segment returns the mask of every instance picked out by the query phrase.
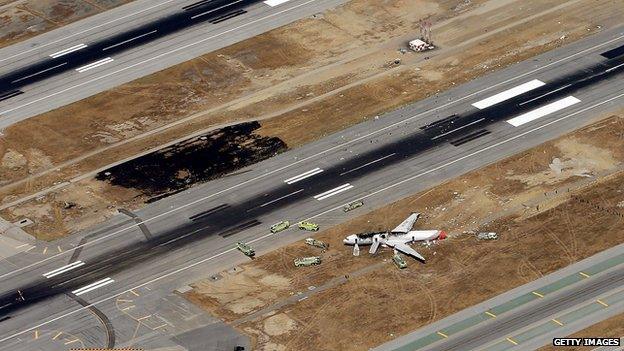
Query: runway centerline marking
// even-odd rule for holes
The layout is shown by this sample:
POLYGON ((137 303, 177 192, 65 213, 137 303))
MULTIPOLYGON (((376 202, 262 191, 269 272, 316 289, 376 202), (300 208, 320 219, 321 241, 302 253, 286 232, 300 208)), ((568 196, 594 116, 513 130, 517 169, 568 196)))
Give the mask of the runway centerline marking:
POLYGON ((293 177, 292 177, 285 180, 283 181, 288 184, 292 184, 297 182, 315 175, 323 172, 323 169, 319 168, 314 168, 316 169, 313 169, 293 177))
POLYGON ((133 13, 125 15, 92 27, 63 37, 63 38, 52 41, 48 43, 45 43, 34 48, 0 59, 0 62, 8 60, 48 46, 55 44, 72 37, 80 35, 107 25, 150 10, 157 7, 164 5, 171 2, 176 0, 166 0, 159 4, 154 5, 133 13))
MULTIPOLYGON (((428 170, 407 178, 359 197, 358 199, 366 199, 388 190, 396 187, 472 157, 487 152, 500 146, 570 118, 582 113, 624 97, 624 92, 592 105, 540 125, 516 135, 465 155, 432 168, 428 170)), ((14 338, 46 325, 75 314, 94 306, 114 299, 126 293, 131 292, 138 296, 133 290, 150 285, 167 278, 230 253, 238 251, 236 248, 230 248, 221 252, 192 263, 151 279, 143 283, 138 284, 132 288, 116 293, 84 306, 78 308, 72 311, 52 318, 36 325, 0 339, 1 342, 14 338)), ((353 199, 347 203, 336 206, 305 219, 309 221, 333 211, 340 210, 353 199)), ((273 233, 269 233, 249 241, 246 243, 253 244, 263 240, 274 235, 273 233)), ((195 233, 202 231, 205 228, 199 228, 195 233)))
POLYGON ((194 19, 205 15, 219 10, 230 6, 240 2, 243 0, 238 0, 236 1, 235 1, 226 5, 223 5, 217 8, 201 13, 197 15, 192 16, 189 18, 194 19))
POLYGON ((599 299, 597 299, 596 302, 605 307, 609 307, 609 305, 601 300, 599 299))
MULTIPOLYGON (((151 222, 159 218, 184 209, 224 193, 264 178, 301 163, 360 141, 413 120, 421 116, 449 107, 483 92, 487 91, 555 65, 622 39, 624 34, 614 38, 580 51, 500 82, 438 106, 411 116, 353 139, 301 159, 235 185, 172 209, 146 219, 142 223, 151 222)), ((198 42, 189 44, 146 60, 93 79, 31 102, 0 113, 1 114, 12 111, 60 94, 73 89, 124 71, 137 66, 144 62, 148 62, 174 52, 186 49, 186 48, 252 24, 281 14, 308 4, 317 0, 310 0, 303 3, 278 12, 229 30, 204 39, 198 42)), ((133 229, 140 224, 136 223, 75 247, 76 249, 95 244, 110 237, 133 229)), ((17 273, 71 252, 66 250, 64 253, 60 253, 0 275, 1 278, 17 273)), ((608 99, 605 103, 621 97, 620 94, 612 99, 608 99)), ((589 109, 600 105, 595 105, 589 109)))
POLYGON ((391 154, 390 154, 360 166, 345 172, 341 173, 340 172, 340 176, 344 175, 363 168, 370 165, 378 162, 395 155, 397 153, 393 153, 391 154))
POLYGON ((543 94, 539 96, 523 102, 518 104, 520 106, 521 106, 539 99, 546 96, 550 95, 554 93, 562 90, 571 86, 572 86, 572 84, 568 84, 561 87, 543 94))
POLYGON ((581 272, 578 273, 585 278, 589 278, 591 276, 587 274, 581 271, 581 272))
POLYGON ((477 120, 462 126, 452 130, 436 136, 432 138, 431 139, 431 140, 435 140, 439 138, 450 134, 462 129, 480 122, 484 120, 485 120, 485 118, 481 118, 477 120))
POLYGON ((291 0, 267 0, 262 2, 269 6, 274 7, 287 2, 291 0))
POLYGON ((531 293, 540 298, 544 298, 544 295, 538 292, 534 291, 531 293))
POLYGON ((484 109, 507 100, 525 93, 531 90, 544 86, 546 83, 536 79, 533 80, 509 89, 472 104, 475 107, 479 109, 484 109))
POLYGON ((624 63, 613 67, 606 70, 605 71, 606 73, 614 70, 620 67, 624 66, 624 63))
POLYGON ((11 82, 11 83, 15 83, 32 77, 46 72, 62 66, 67 64, 67 62, 65 62, 60 64, 46 69, 29 75, 24 77, 22 77, 11 82))
POLYGON ((543 106, 508 120, 506 122, 516 127, 520 126, 561 110, 581 102, 582 101, 572 96, 567 97, 543 106))
POLYGON ((551 319, 551 321, 552 321, 560 326, 563 326, 564 324, 558 320, 556 319, 551 319))
POLYGON ((492 318, 496 318, 496 315, 488 311, 484 312, 484 313, 492 318))
POLYGON ((296 191, 278 198, 271 201, 265 203, 259 206, 260 207, 264 207, 281 200, 289 197, 296 194, 301 192, 305 190, 303 189, 301 189, 296 191))
POLYGON ((154 33, 158 31, 156 30, 154 30, 147 33, 142 34, 138 36, 126 40, 119 43, 114 44, 110 46, 103 48, 102 51, 105 51, 111 49, 111 48, 119 46, 135 40, 154 33))
POLYGON ((49 55, 49 56, 53 58, 57 58, 70 53, 73 52, 80 50, 87 47, 87 45, 83 43, 76 45, 57 52, 49 55))

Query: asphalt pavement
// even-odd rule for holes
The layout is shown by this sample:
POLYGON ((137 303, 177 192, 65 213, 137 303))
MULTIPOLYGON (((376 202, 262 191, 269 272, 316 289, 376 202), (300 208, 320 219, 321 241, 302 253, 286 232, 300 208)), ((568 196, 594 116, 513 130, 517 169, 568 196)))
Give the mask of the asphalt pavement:
MULTIPOLYGON (((374 350, 463 350, 468 349, 493 351, 512 350, 533 350, 552 342, 553 337, 564 337, 595 323, 624 311, 624 245, 620 245, 598 254, 464 310, 378 347, 374 350)), ((614 335, 599 334, 595 337, 614 337, 614 335)))
POLYGON ((243 0, 232 2, 221 0, 202 2, 203 6, 191 6, 199 1, 138 0, 0 50, 0 130, 19 121, 68 104, 158 71, 249 38, 341 4, 346 0, 292 0, 280 2, 273 1, 243 0))
MULTIPOLYGON (((125 325, 128 319, 118 301, 130 295, 149 301, 155 301, 197 279, 234 266, 246 259, 232 247, 236 241, 248 241, 261 254, 305 237, 306 233, 290 230, 274 235, 268 232, 269 225, 285 218, 295 221, 312 218, 324 228, 516 153, 580 127, 598 115, 621 107, 624 97, 620 61, 600 56, 603 52, 624 44, 622 28, 606 30, 587 39, 550 52, 334 134, 316 142, 256 164, 235 175, 204 184, 147 206, 136 214, 144 223, 153 237, 149 240, 136 224, 126 224, 128 216, 121 214, 90 232, 78 233, 57 243, 64 248, 78 245, 84 236, 94 233, 80 249, 39 256, 15 255, 7 260, 15 265, 1 265, 0 319, 0 350, 31 349, 54 336, 56 329, 73 335, 92 346, 106 343, 108 332, 94 333, 93 323, 104 325, 90 315, 88 307, 95 306, 115 324, 125 325), (346 214, 341 211, 342 204, 364 198, 365 208, 346 214), (81 306, 70 294, 78 295, 92 305, 81 306), (194 222, 188 218, 199 214, 206 214, 194 222), (513 97, 520 89, 526 92, 513 97)), ((188 332, 173 325, 144 333, 138 345, 188 332)), ((127 343, 138 337, 115 327, 117 345, 127 343)), ((148 320, 158 313, 157 309, 145 314, 148 320)))

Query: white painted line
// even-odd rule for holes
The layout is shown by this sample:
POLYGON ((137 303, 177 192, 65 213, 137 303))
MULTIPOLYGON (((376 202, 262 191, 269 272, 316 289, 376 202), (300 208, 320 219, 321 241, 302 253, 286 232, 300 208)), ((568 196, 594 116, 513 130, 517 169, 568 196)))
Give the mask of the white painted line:
POLYGON ((354 187, 354 186, 349 184, 349 182, 338 187, 325 192, 314 196, 314 198, 320 201, 321 200, 325 199, 343 192, 348 190, 354 187))
POLYGON ((216 8, 199 14, 197 15, 192 16, 191 19, 194 19, 202 16, 219 10, 233 5, 242 1, 244 0, 238 0, 233 2, 216 8))
POLYGON ((605 71, 605 72, 609 72, 614 70, 622 66, 624 66, 624 63, 613 67, 606 70, 605 71))
POLYGON ((328 194, 332 193, 343 188, 350 186, 349 182, 340 186, 327 191, 320 194, 315 195, 314 198, 316 198, 327 195, 328 194))
POLYGON ((82 34, 102 27, 112 23, 120 21, 127 18, 153 9, 174 1, 176 0, 166 0, 161 3, 148 7, 136 12, 132 13, 119 17, 107 22, 102 23, 93 27, 77 32, 68 35, 61 38, 38 46, 13 55, 2 58, 0 58, 0 62, 11 59, 48 46, 53 45, 62 41, 82 34))
POLYGON ((537 88, 545 85, 545 83, 536 79, 520 85, 497 94, 472 104, 475 107, 479 109, 483 109, 494 105, 537 88))
POLYGON ((44 277, 49 278, 59 275, 68 271, 79 267, 84 265, 85 263, 81 261, 76 261, 72 263, 61 267, 49 272, 43 274, 44 277))
POLYGON ((363 168, 372 164, 376 163, 392 156, 396 154, 397 153, 394 153, 390 154, 375 160, 367 163, 363 165, 357 167, 348 171, 341 173, 340 176, 350 173, 363 168))
POLYGON ((447 135, 462 129, 480 122, 484 120, 485 120, 485 118, 481 118, 477 120, 465 125, 447 132, 436 136, 432 138, 431 139, 431 140, 435 140, 439 138, 447 135))
POLYGON ((518 104, 518 106, 522 106, 523 105, 539 99, 545 96, 550 95, 554 93, 569 87, 573 84, 568 84, 554 90, 548 92, 539 96, 523 102, 518 104))
MULTIPOLYGON (((433 112, 441 110, 459 103, 482 93, 543 70, 574 58, 588 53, 599 48, 609 45, 622 39, 624 35, 620 35, 616 37, 548 63, 495 84, 490 85, 482 89, 437 106, 431 109, 420 112, 399 121, 373 131, 306 157, 258 176, 184 204, 144 220, 142 224, 154 221, 160 218, 190 207, 209 199, 275 174, 296 165, 306 162, 320 156, 340 149, 391 129, 433 112)), ((81 87, 123 72, 145 63, 150 62, 207 41, 249 26, 309 4, 318 0, 308 0, 308 1, 260 18, 216 34, 171 50, 139 62, 70 87, 4 111, 0 111, 1 115, 17 110, 81 87)), ((55 254, 5 273, 0 274, 0 279, 4 278, 67 254, 74 251, 70 250, 55 254)), ((80 248, 95 244, 113 236, 135 229, 139 224, 130 225, 77 246, 73 249, 80 248)))
MULTIPOLYGON (((562 121, 624 97, 623 93, 594 104, 590 106, 531 129, 509 138, 488 146, 435 167, 364 195, 357 199, 366 199, 388 190, 396 187, 472 157, 490 151, 510 142, 562 121)), ((113 300, 136 289, 143 288, 173 276, 179 275, 180 273, 236 251, 236 248, 230 248, 221 252, 163 274, 133 287, 103 298, 88 305, 80 307, 72 311, 51 318, 35 325, 13 333, 0 339, 1 343, 55 322, 67 317, 77 314, 99 304, 113 300)), ((353 199, 348 202, 334 207, 302 220, 310 221, 333 211, 340 210, 351 201, 357 200, 353 199)), ((275 235, 274 233, 269 233, 246 242, 250 245, 275 235)), ((188 234, 196 234, 207 228, 200 228, 188 234)), ((10 303, 0 307, 0 309, 11 304, 10 303)))
POLYGON ((301 189, 299 190, 284 196, 278 198, 263 204, 258 207, 264 207, 271 204, 283 199, 287 198, 298 193, 302 192, 305 189, 301 189))
POLYGON ((113 59, 109 57, 106 58, 78 68, 75 70, 81 73, 100 66, 113 61, 113 59))
POLYGON ((285 180, 283 181, 288 184, 292 184, 302 180, 323 172, 323 169, 317 168, 311 170, 298 175, 285 180))
POLYGON ((567 97, 559 100, 526 113, 506 121, 510 124, 516 127, 535 120, 565 108, 573 105, 582 101, 572 96, 567 97))
POLYGON ((287 2, 291 0, 265 0, 267 1, 262 1, 267 5, 273 7, 287 2))
POLYGON ((35 73, 18 79, 11 82, 11 83, 15 83, 32 77, 46 72, 62 66, 67 64, 67 62, 65 62, 60 64, 46 69, 35 73))
POLYGON ((72 291, 72 293, 78 296, 109 284, 113 283, 115 281, 112 279, 107 277, 101 280, 95 282, 88 285, 72 291))
POLYGON ((76 45, 57 52, 49 55, 49 56, 53 58, 57 58, 70 53, 87 47, 87 45, 82 43, 77 45, 76 45))
POLYGON ((158 31, 157 30, 153 30, 153 31, 146 33, 140 35, 130 39, 124 41, 119 43, 117 43, 102 49, 102 51, 105 51, 114 47, 116 47, 127 43, 143 37, 154 33, 158 31))

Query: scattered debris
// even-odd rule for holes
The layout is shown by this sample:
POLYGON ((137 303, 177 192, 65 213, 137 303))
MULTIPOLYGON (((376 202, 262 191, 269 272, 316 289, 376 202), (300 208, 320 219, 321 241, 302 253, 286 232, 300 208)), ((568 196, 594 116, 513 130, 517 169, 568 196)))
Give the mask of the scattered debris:
POLYGON ((63 204, 63 208, 67 210, 68 209, 70 209, 76 206, 77 204, 73 202, 68 201, 64 201, 63 204))
POLYGON ((477 239, 480 240, 497 240, 498 238, 498 237, 497 233, 493 232, 481 232, 477 234, 477 239))
POLYGON ((311 246, 317 247, 322 249, 323 250, 327 250, 329 246, 328 244, 319 240, 317 240, 313 238, 306 238, 305 241, 305 243, 311 246))

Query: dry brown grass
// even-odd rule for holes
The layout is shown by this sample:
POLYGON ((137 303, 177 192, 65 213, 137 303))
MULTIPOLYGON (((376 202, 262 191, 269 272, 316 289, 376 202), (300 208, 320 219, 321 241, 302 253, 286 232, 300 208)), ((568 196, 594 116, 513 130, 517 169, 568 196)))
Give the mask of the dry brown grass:
POLYGON ((7 6, 0 10, 0 23, 2 26, 0 33, 0 48, 1 48, 63 26, 81 19, 107 10, 131 1, 132 0, 93 0, 89 1, 79 0, 30 0, 20 1, 6 0, 0 2, 0 6, 5 5, 7 6))
POLYGON ((624 238, 622 224, 624 213, 618 206, 624 199, 624 174, 620 171, 624 156, 617 144, 624 127, 621 117, 612 116, 566 136, 443 184, 324 231, 316 237, 331 244, 325 263, 312 269, 295 269, 291 263, 293 257, 313 254, 314 250, 299 242, 262 256, 242 267, 244 271, 235 275, 242 280, 250 270, 256 281, 265 275, 277 275, 290 283, 275 290, 267 285, 247 291, 236 285, 237 295, 226 301, 218 298, 219 294, 234 288, 228 282, 237 281, 227 274, 217 288, 209 281, 199 282, 191 295, 206 310, 230 322, 268 306, 312 285, 321 286, 334 278, 352 274, 391 256, 391 250, 384 250, 374 258, 365 253, 359 257, 352 257, 350 248, 342 246, 341 239, 349 233, 389 228, 414 210, 425 214, 418 228, 443 228, 452 233, 452 238, 431 248, 418 248, 427 259, 425 266, 411 260, 408 269, 399 271, 389 262, 370 272, 274 312, 282 319, 289 318, 297 324, 297 332, 266 330, 267 316, 259 316, 257 320, 239 325, 241 329, 254 337, 260 349, 280 345, 286 349, 321 350, 343 349, 352 350, 367 349, 549 273, 622 242, 624 238), (477 242, 473 236, 462 234, 466 230, 491 230, 499 233, 500 240, 492 242, 477 242), (568 171, 557 172, 548 167, 555 157, 563 160, 568 171), (585 184, 581 172, 608 175, 585 184), (245 304, 249 297, 255 305, 242 311, 234 308, 245 304), (349 342, 338 336, 349 333, 349 342))
MULTIPOLYGON (((11 126, 0 141, 0 160, 9 154, 19 162, 0 163, 0 198, 5 204, 15 200, 173 140, 220 125, 254 119, 263 119, 260 134, 281 137, 291 148, 301 145, 398 106, 429 96, 449 87, 592 33, 596 23, 605 24, 623 14, 624 8, 586 0, 572 1, 566 8, 548 7, 551 3, 533 0, 522 10, 529 22, 520 24, 518 11, 501 11, 513 7, 516 2, 509 0, 474 1, 464 8, 461 1, 416 1, 392 0, 379 7, 374 0, 353 0, 346 5, 313 18, 308 18, 221 50, 143 78, 59 109, 11 126), (389 69, 385 64, 399 55, 395 50, 415 33, 413 18, 431 17, 441 25, 436 31, 441 49, 431 54, 436 60, 423 61, 423 55, 405 54, 401 66, 389 69), (498 27, 484 33, 478 24, 487 17, 496 15, 498 27), (467 36, 465 41, 455 43, 451 34, 459 30, 467 36), (249 47, 261 48, 252 52, 249 47), (559 39, 565 33, 567 40, 559 39)), ((104 220, 113 212, 104 209, 109 206, 139 207, 143 199, 137 192, 106 186, 96 186, 98 193, 91 195, 84 189, 94 186, 89 179, 48 194, 54 200, 51 211, 70 193, 83 193, 93 199, 84 201, 85 208, 96 200, 104 206, 96 211, 85 210, 84 215, 97 217, 73 222, 86 224, 104 220)), ((33 200, 9 210, 29 212, 28 207, 37 205, 33 200)), ((38 236, 50 231, 43 225, 29 229, 38 236)), ((74 226, 54 231, 60 235, 83 227, 74 226)), ((36 223, 47 221, 34 217, 36 223)))

